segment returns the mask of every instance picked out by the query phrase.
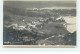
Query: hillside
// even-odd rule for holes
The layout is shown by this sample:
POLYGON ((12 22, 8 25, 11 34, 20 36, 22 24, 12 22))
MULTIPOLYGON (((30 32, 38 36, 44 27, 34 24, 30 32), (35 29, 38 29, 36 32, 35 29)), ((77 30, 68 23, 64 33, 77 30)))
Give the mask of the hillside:
POLYGON ((52 44, 50 45, 65 44, 63 38, 63 36, 66 37, 65 34, 71 33, 67 30, 67 29, 64 24, 66 24, 66 22, 63 18, 63 17, 70 16, 76 16, 76 10, 74 9, 41 9, 43 10, 37 9, 33 10, 32 8, 32 10, 24 9, 14 8, 6 6, 4 6, 4 17, 3 15, 4 19, 3 17, 4 21, 4 31, 3 29, 4 35, 4 44, 9 41, 10 43, 8 44, 14 45, 18 44, 25 45, 31 45, 35 44, 33 45, 39 44, 43 45, 44 44, 49 45, 50 42, 52 44), (46 38, 50 38, 48 37, 52 37, 49 41, 49 39, 48 39, 45 41, 46 38), (56 44, 53 42, 57 42, 56 44), (52 36, 53 36, 55 37, 53 38, 52 36), (61 36, 59 35, 63 35, 61 36), (61 19, 58 19, 59 18, 61 19))

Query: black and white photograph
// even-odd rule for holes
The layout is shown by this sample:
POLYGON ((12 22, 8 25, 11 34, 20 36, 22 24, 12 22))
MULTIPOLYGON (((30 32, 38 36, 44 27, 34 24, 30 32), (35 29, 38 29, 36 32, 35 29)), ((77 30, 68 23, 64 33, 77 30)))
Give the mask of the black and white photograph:
POLYGON ((77 38, 76 31, 77 33, 76 28, 76 0, 57 0, 45 1, 47 0, 39 1, 33 1, 35 0, 30 1, 24 0, 26 1, 19 0, 21 1, 17 0, 13 1, 4 0, 3 3, 3 45, 5 46, 9 45, 7 46, 13 46, 11 45, 15 46, 13 45, 18 46, 18 45, 21 46, 35 46, 33 47, 40 46, 38 47, 43 46, 43 47, 48 46, 76 46, 76 39, 77 41, 76 36, 77 38))

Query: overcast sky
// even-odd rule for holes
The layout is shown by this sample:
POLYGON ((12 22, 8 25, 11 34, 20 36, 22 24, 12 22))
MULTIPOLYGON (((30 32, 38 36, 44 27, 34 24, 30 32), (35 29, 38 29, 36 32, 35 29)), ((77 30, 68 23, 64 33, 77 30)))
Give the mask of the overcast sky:
POLYGON ((4 4, 5 5, 12 7, 25 8, 39 8, 52 7, 76 7, 76 2, 74 1, 5 1, 4 4))

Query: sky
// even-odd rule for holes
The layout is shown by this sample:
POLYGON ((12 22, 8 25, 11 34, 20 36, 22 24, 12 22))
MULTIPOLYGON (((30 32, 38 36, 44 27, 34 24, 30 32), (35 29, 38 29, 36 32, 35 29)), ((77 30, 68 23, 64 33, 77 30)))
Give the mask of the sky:
POLYGON ((52 7, 76 7, 76 2, 74 1, 4 1, 4 5, 11 7, 20 8, 39 8, 52 7))

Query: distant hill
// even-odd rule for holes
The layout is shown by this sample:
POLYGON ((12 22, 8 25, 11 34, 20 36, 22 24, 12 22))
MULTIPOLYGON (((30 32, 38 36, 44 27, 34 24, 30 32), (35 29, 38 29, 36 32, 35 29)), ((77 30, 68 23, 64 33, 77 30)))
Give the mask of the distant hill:
MULTIPOLYGON (((59 35, 62 35, 70 33, 63 24, 66 23, 64 19, 60 18, 58 21, 57 18, 59 18, 61 16, 75 16, 76 12, 76 10, 74 9, 69 10, 67 9, 57 9, 59 10, 55 9, 51 9, 53 10, 48 9, 36 10, 28 10, 24 9, 16 8, 5 6, 4 7, 4 15, 3 13, 4 17, 3 15, 4 19, 3 17, 4 21, 4 25, 3 29, 4 27, 3 33, 4 31, 4 42, 8 41, 12 44, 14 44, 14 42, 22 42, 23 45, 28 45, 28 42, 29 41, 32 43, 29 43, 30 45, 33 44, 37 44, 43 40, 52 36, 55 36, 55 38, 50 39, 52 40, 59 39, 60 39, 61 41, 62 37, 58 38, 59 35), (38 43, 36 42, 39 41, 38 43)), ((47 40, 48 42, 50 41, 48 40, 47 40)), ((51 43, 53 43, 52 41, 51 43)))

